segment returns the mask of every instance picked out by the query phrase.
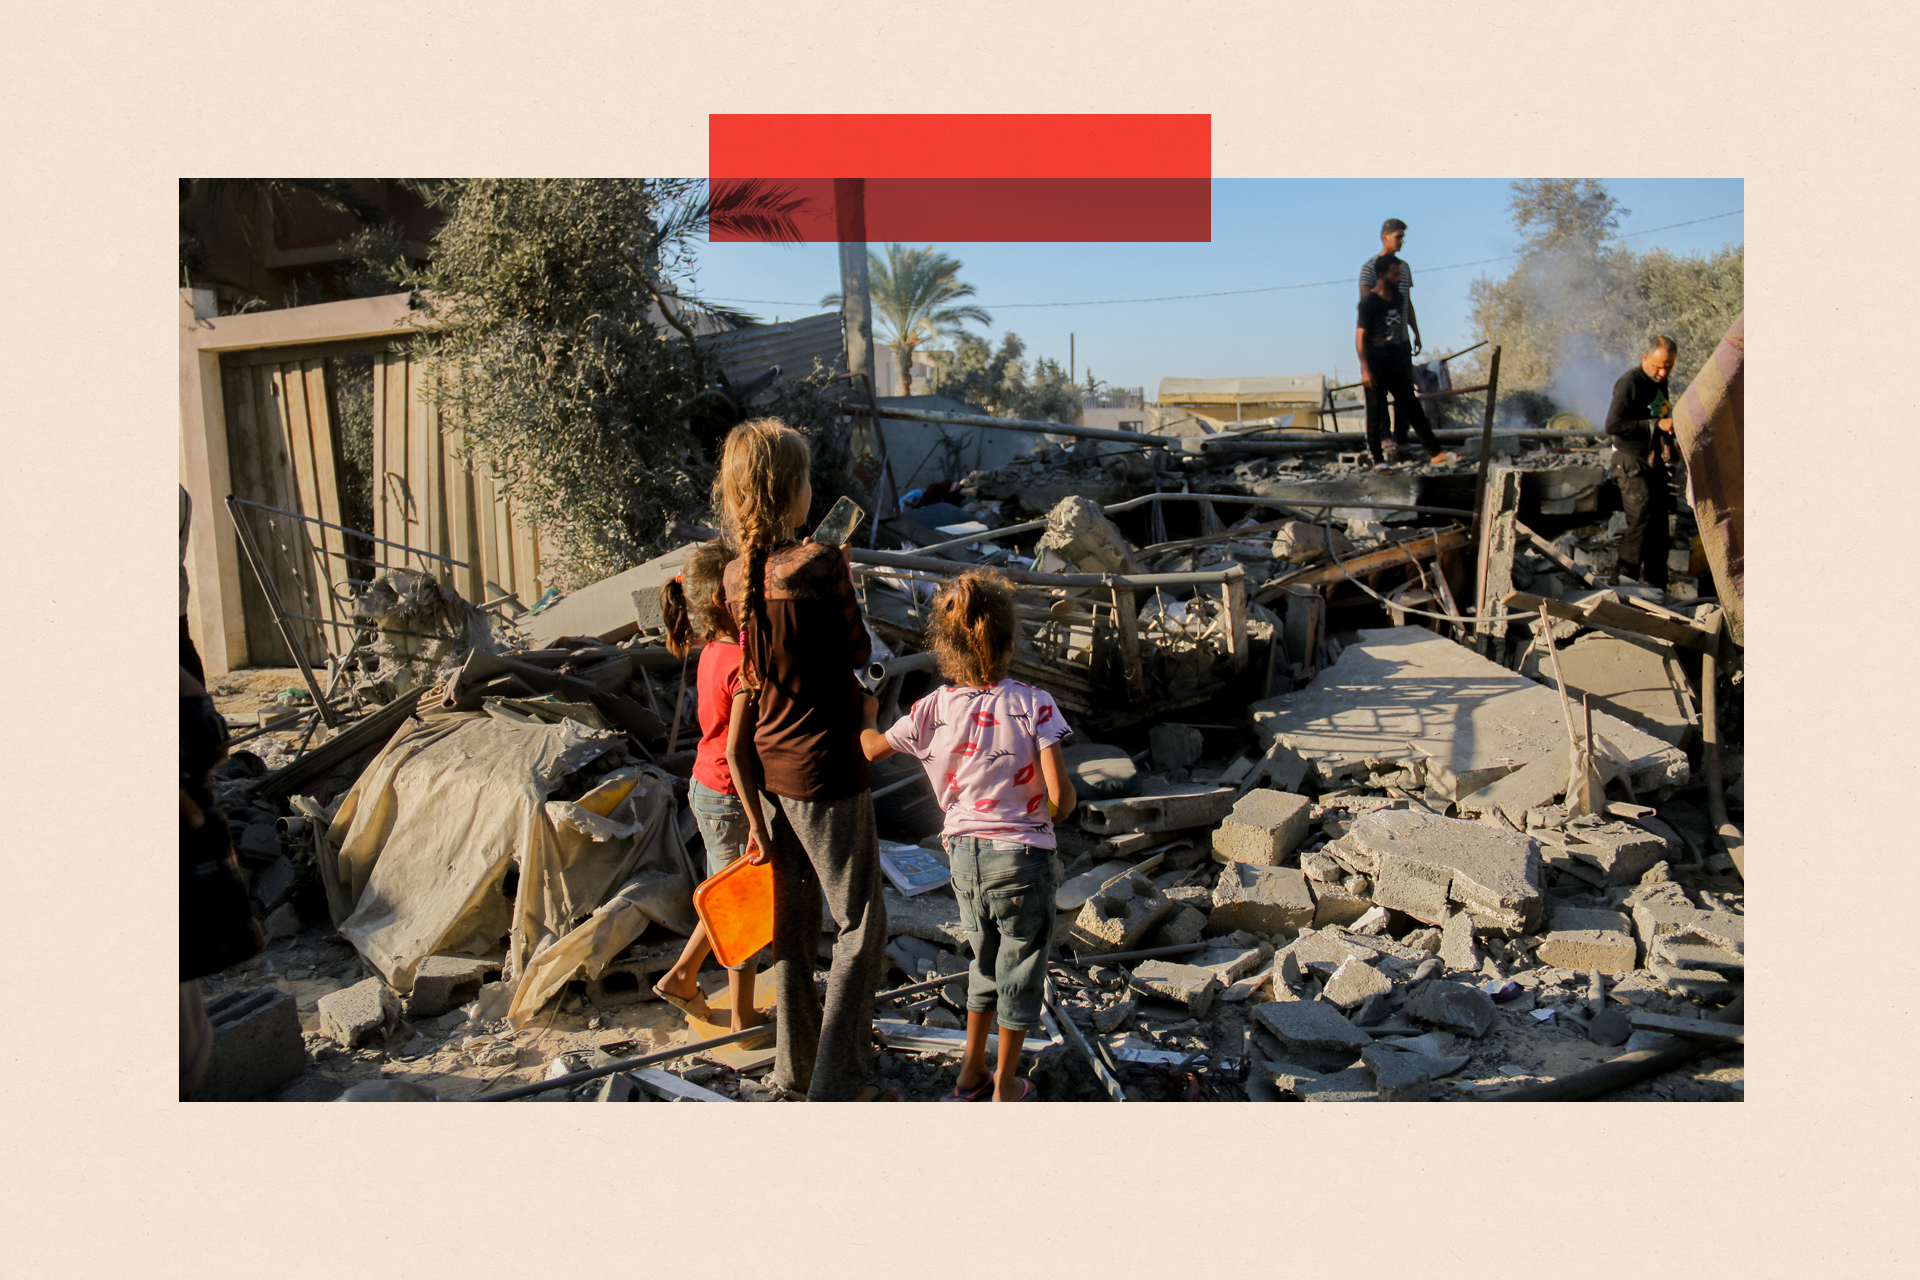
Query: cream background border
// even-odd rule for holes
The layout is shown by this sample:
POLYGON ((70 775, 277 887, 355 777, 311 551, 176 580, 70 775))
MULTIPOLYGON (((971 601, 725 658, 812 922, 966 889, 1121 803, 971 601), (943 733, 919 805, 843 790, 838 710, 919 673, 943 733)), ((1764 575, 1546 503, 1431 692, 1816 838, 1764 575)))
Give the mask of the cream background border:
POLYGON ((15 16, 6 43, 6 470, 7 822, 5 1255, 18 1276, 640 1273, 948 1276, 1008 1268, 1063 1276, 1410 1269, 1424 1275, 1912 1274, 1913 982, 1898 956, 1910 932, 1914 589, 1904 530, 1915 330, 1905 233, 1914 205, 1912 22, 1903 6, 1340 5, 971 4, 961 8, 733 3, 723 10, 606 4, 242 5, 107 4, 51 18, 15 16), (183 1107, 174 1103, 173 881, 168 823, 177 402, 169 196, 183 173, 700 173, 707 111, 1100 111, 1211 111, 1218 175, 1346 177, 1397 167, 1409 176, 1744 176, 1757 414, 1750 471, 1754 931, 1750 1102, 1738 1106, 1382 1110, 1324 1107, 860 1113, 790 1107, 727 1114, 183 1107))

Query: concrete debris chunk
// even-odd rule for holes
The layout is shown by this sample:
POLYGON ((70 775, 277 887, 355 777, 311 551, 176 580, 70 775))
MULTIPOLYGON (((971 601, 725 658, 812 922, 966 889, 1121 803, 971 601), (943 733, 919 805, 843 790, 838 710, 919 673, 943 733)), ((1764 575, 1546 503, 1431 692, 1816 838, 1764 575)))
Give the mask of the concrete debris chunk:
POLYGON ((1238 800, 1224 821, 1212 834, 1213 860, 1224 863, 1237 861, 1261 865, 1279 865, 1298 848, 1307 836, 1311 803, 1306 797, 1259 787, 1238 800))
POLYGON ((1143 962, 1134 969, 1131 980, 1136 989, 1184 1004, 1195 1018, 1207 1018, 1223 986, 1219 976, 1213 969, 1156 959, 1143 962))
POLYGON ((210 1063, 201 1082, 189 1097, 189 1101, 245 1101, 262 1098, 303 1074, 309 1063, 294 997, 272 986, 224 993, 206 1001, 206 1011, 212 1030, 213 1045, 210 1063))
POLYGON ((1372 1043, 1371 1036, 1355 1026, 1332 1005, 1318 1001, 1287 1001, 1261 1004, 1254 1009, 1255 1020, 1278 1041, 1291 1060, 1298 1060, 1310 1066, 1330 1066, 1337 1069, 1351 1063, 1360 1052, 1372 1043))
POLYGON ((1540 961, 1560 968, 1596 970, 1603 974, 1622 975, 1632 972, 1636 965, 1636 948, 1632 935, 1620 930, 1586 929, 1554 929, 1543 938, 1536 953, 1540 961))
POLYGON ((1162 723, 1154 725, 1149 729, 1149 746, 1153 765, 1156 770, 1164 772, 1190 768, 1200 760, 1203 749, 1203 737, 1199 729, 1183 724, 1162 723))
POLYGON ((1660 936, 1653 944, 1650 959, 1659 960, 1680 969, 1696 969, 1737 976, 1744 972, 1744 958, 1742 954, 1725 947, 1692 928, 1688 928, 1660 936))
POLYGON ((1496 1011, 1491 999, 1476 988, 1452 981, 1435 980, 1422 983, 1408 999, 1405 1012, 1414 1020, 1475 1038, 1483 1036, 1496 1020, 1496 1011))
POLYGON ((1137 766, 1121 748, 1097 744, 1064 747, 1063 758, 1077 794, 1082 801, 1118 798, 1136 794, 1141 784, 1137 766))
POLYGON ((1219 822, 1232 809, 1235 793, 1232 787, 1179 787, 1150 778, 1138 795, 1110 800, 1088 802, 1079 807, 1082 829, 1103 836, 1119 832, 1157 832, 1211 826, 1219 822))
POLYGON ((417 969, 406 1003, 407 1015, 413 1019, 436 1017, 475 999, 484 983, 500 975, 500 961, 476 957, 433 955, 423 960, 417 969))
POLYGON ((1387 909, 1374 905, 1347 926, 1354 934, 1375 936, 1387 934, 1389 927, 1389 917, 1387 909))
POLYGON ((1636 884, 1654 864, 1677 854, 1663 839, 1642 827, 1623 821, 1614 821, 1590 826, 1571 823, 1560 833, 1566 838, 1565 848, 1571 854, 1602 871, 1607 886, 1636 884))
POLYGON ((1372 996, 1388 994, 1392 989, 1393 983, 1372 966, 1356 958, 1349 958, 1341 963, 1327 982, 1321 997, 1343 1010, 1354 1010, 1372 996))
POLYGON ((1429 1100, 1432 1080, 1437 1076, 1441 1059, 1417 1053, 1404 1052, 1374 1043, 1362 1051, 1362 1060, 1375 1085, 1379 1100, 1395 1102, 1429 1100))
POLYGON ((1068 943, 1080 955, 1096 955, 1135 949, 1152 929, 1173 911, 1174 903, 1144 875, 1135 873, 1122 877, 1088 900, 1082 907, 1069 932, 1068 943))
POLYGON ((398 1018, 400 1011, 399 1001, 379 978, 368 978, 354 985, 321 997, 317 1005, 320 1032, 344 1048, 355 1048, 377 1036, 389 1022, 398 1018))
POLYGON ((1316 907, 1312 923, 1315 928, 1352 925, 1375 907, 1370 897, 1364 892, 1344 884, 1316 884, 1311 887, 1316 907))
POLYGON ((1124 1024, 1129 1023, 1137 1011, 1137 1002, 1131 999, 1126 999, 1108 1007, 1094 1011, 1092 1017, 1095 1028, 1103 1034, 1111 1033, 1124 1024))
POLYGON ((1471 917, 1464 911, 1458 911, 1449 916, 1442 930, 1439 954, 1449 970, 1474 972, 1479 969, 1481 961, 1475 942, 1471 917))
POLYGON ((1175 913, 1154 935, 1155 945, 1181 945, 1201 940, 1208 918, 1206 913, 1190 905, 1180 905, 1175 913))
POLYGON ((1522 934, 1538 925, 1542 907, 1539 844, 1531 835, 1499 830, 1483 824, 1412 811, 1383 811, 1356 820, 1344 843, 1369 855, 1374 863, 1374 901, 1428 924, 1444 925, 1452 903, 1471 912, 1484 927, 1522 934))
POLYGON ((1293 1091, 1304 1101, 1315 1102, 1368 1102, 1380 1100, 1371 1074, 1366 1068, 1352 1068, 1309 1081, 1301 1081, 1293 1091))
POLYGON ((1314 916, 1314 901, 1303 874, 1296 869, 1264 866, 1232 861, 1222 870, 1214 890, 1213 905, 1205 933, 1216 938, 1240 930, 1295 937, 1301 928, 1311 926, 1314 916))
POLYGON ((1046 515, 1047 528, 1036 545, 1036 571, 1056 572, 1070 564, 1074 571, 1089 573, 1138 574, 1146 571, 1133 554, 1131 544, 1098 503, 1083 495, 1073 494, 1060 499, 1046 515))
POLYGON ((1302 856, 1300 863, 1303 873, 1311 880, 1321 883, 1337 883, 1345 879, 1347 872, 1337 860, 1323 852, 1312 852, 1302 856))

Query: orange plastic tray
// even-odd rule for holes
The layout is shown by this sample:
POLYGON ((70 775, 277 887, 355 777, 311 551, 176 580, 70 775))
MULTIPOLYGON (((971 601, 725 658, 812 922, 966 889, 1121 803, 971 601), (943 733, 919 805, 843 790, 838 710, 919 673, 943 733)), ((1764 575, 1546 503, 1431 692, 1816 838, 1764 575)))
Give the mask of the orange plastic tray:
POLYGON ((770 944, 773 937, 773 895, 771 862, 755 865, 742 856, 694 889, 692 897, 696 912, 707 930, 715 958, 722 966, 733 967, 742 964, 762 948, 770 944))

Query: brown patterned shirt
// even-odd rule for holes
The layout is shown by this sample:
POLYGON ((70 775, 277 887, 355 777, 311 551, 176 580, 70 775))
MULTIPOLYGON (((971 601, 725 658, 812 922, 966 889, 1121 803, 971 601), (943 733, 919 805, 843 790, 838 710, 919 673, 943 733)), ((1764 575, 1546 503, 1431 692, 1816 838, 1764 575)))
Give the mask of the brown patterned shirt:
POLYGON ((742 559, 733 560, 725 572, 726 595, 740 624, 747 658, 762 675, 754 740, 766 790, 774 795, 803 800, 837 800, 857 795, 871 786, 871 769, 859 745, 864 694, 853 672, 871 659, 871 644, 851 582, 849 561, 844 548, 803 542, 777 548, 766 561, 764 598, 768 632, 764 648, 744 604, 742 559))

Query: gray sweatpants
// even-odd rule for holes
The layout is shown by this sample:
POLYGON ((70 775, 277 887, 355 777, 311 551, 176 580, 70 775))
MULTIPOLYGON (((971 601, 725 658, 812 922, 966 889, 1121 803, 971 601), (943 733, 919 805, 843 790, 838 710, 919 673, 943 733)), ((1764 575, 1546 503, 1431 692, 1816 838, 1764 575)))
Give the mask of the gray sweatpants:
POLYGON ((837 801, 809 801, 767 796, 774 884, 774 985, 779 1001, 774 1083, 820 1101, 850 1100, 864 1084, 870 1068, 874 997, 884 961, 886 919, 871 791, 837 801), (824 1007, 815 986, 814 967, 821 930, 821 891, 836 928, 824 1007))

